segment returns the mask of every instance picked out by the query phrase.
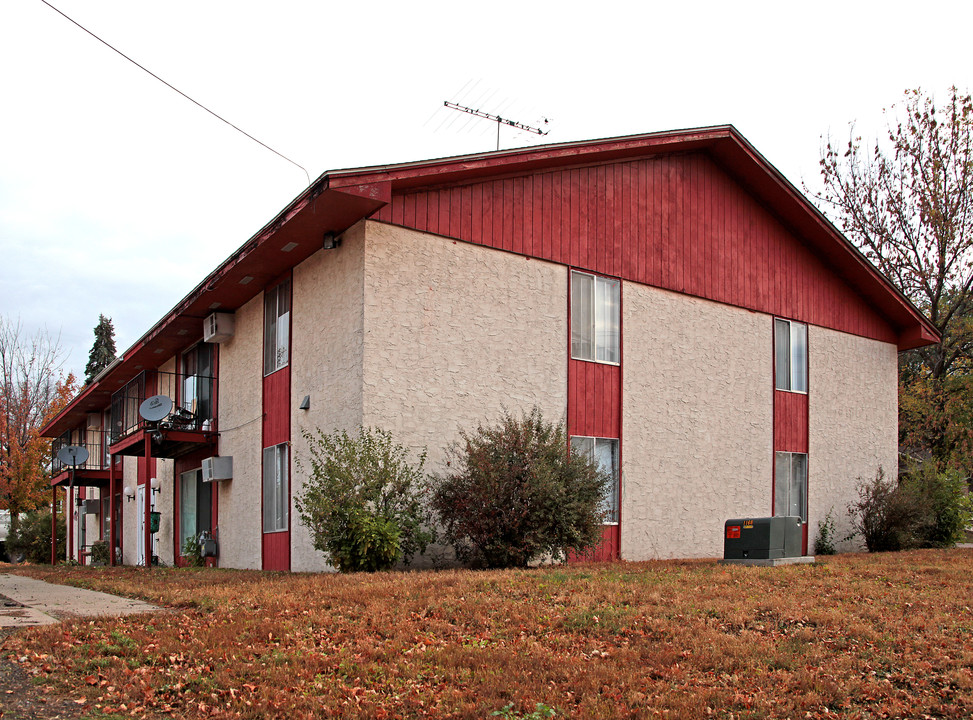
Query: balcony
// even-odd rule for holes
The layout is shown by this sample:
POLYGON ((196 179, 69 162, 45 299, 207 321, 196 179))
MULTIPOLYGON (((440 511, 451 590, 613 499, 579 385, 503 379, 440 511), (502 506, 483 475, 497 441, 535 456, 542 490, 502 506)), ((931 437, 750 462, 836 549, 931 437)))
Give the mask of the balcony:
POLYGON ((89 429, 82 431, 83 442, 72 442, 70 432, 52 441, 51 454, 51 486, 67 486, 71 480, 71 467, 62 463, 58 457, 58 453, 61 448, 70 445, 80 445, 88 450, 89 456, 85 463, 75 466, 74 471, 74 484, 78 486, 107 487, 109 478, 108 434, 102 430, 89 429))
POLYGON ((217 435, 216 414, 217 383, 215 377, 193 374, 182 374, 162 372, 143 372, 114 394, 111 401, 110 448, 112 455, 145 456, 146 442, 151 441, 151 457, 175 458, 193 451, 204 445, 215 444, 217 435), (166 397, 172 402, 172 409, 160 421, 148 421, 139 414, 139 408, 146 399, 158 395, 166 397))

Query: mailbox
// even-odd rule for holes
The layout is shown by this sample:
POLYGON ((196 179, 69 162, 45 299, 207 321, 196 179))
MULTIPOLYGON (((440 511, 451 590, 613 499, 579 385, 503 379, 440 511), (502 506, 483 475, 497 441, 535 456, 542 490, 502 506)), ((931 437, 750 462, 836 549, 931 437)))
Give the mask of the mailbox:
POLYGON ((803 528, 801 518, 797 516, 780 516, 773 517, 738 519, 727 520, 724 529, 724 560, 768 559, 798 557, 802 555, 803 528))

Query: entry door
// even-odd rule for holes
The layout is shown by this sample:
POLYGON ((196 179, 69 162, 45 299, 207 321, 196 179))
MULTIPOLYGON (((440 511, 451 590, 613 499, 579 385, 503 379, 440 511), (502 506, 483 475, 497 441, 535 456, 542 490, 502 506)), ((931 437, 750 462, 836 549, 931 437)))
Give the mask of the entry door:
POLYGON ((145 524, 145 486, 143 485, 138 487, 137 492, 137 509, 136 511, 138 520, 137 527, 137 565, 141 566, 145 566, 145 545, 144 540, 145 524))
MULTIPOLYGON (((137 511, 138 521, 137 544, 137 564, 141 566, 146 566, 145 547, 144 536, 145 538, 145 501, 147 485, 139 485, 137 493, 137 511)), ((155 554, 157 538, 153 535, 151 539, 153 555, 155 554)), ((155 509, 154 496, 150 502, 150 511, 155 509)))

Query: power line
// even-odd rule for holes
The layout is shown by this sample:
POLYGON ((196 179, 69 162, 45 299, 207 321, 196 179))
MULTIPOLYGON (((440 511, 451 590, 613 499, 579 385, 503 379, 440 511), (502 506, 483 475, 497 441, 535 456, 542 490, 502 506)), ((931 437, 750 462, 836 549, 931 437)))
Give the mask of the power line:
POLYGON ((303 166, 280 153, 227 120, 186 94, 107 42, 85 27, 45 0, 39 0, 43 3, 89 35, 183 97, 245 136, 281 158, 302 170, 307 178, 308 185, 310 185, 310 179, 309 174, 303 166))

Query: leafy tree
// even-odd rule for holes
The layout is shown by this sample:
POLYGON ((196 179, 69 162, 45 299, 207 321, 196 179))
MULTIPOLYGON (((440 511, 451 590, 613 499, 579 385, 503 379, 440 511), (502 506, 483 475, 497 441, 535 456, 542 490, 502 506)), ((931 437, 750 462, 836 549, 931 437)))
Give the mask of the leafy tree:
POLYGON ((304 488, 296 497, 295 503, 304 524, 310 529, 315 549, 324 552, 332 563, 343 571, 373 571, 391 568, 401 560, 407 563, 417 554, 421 554, 434 539, 423 500, 425 451, 414 465, 408 461, 408 450, 394 442, 390 433, 381 429, 361 428, 354 438, 344 431, 327 434, 319 429, 314 432, 301 431, 311 453, 308 466, 298 457, 297 467, 308 475, 304 488))
POLYGON ((17 524, 20 513, 42 506, 47 502, 51 440, 39 436, 40 429, 65 406, 76 391, 75 378, 70 372, 65 378, 61 371, 63 360, 59 343, 42 331, 29 338, 24 335, 19 324, 0 317, 0 508, 10 510, 12 527, 17 524))
POLYGON ((449 449, 450 472, 438 478, 433 497, 433 506, 441 520, 447 540, 453 545, 460 560, 480 568, 522 567, 546 554, 558 559, 566 557, 569 551, 584 553, 602 541, 603 503, 609 480, 586 455, 569 450, 564 425, 546 422, 536 407, 519 420, 505 412, 497 426, 479 425, 475 431, 463 433, 460 441, 449 449))
POLYGON ((85 385, 90 384, 95 377, 112 363, 116 358, 116 347, 114 339, 114 328, 110 318, 100 314, 98 323, 94 329, 95 339, 89 355, 89 359, 85 369, 85 385))
POLYGON ((825 190, 818 197, 833 211, 844 232, 881 271, 928 317, 942 335, 941 342, 906 353, 900 363, 901 412, 900 441, 919 456, 931 455, 941 469, 951 464, 973 471, 973 426, 961 422, 973 414, 970 373, 973 348, 973 100, 953 87, 945 105, 937 107, 933 98, 919 90, 907 91, 902 107, 890 114, 886 140, 868 149, 854 133, 844 149, 828 141, 820 161, 825 190))
POLYGON ((927 313, 930 320, 943 335, 943 342, 915 351, 925 368, 934 379, 967 368, 973 343, 971 296, 973 283, 973 101, 953 88, 946 106, 937 109, 931 96, 924 96, 920 90, 907 91, 902 117, 888 126, 888 150, 878 143, 869 152, 858 137, 852 137, 844 151, 828 142, 820 163, 825 189, 821 198, 834 210, 845 233, 910 300, 927 313))

